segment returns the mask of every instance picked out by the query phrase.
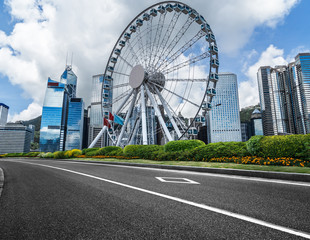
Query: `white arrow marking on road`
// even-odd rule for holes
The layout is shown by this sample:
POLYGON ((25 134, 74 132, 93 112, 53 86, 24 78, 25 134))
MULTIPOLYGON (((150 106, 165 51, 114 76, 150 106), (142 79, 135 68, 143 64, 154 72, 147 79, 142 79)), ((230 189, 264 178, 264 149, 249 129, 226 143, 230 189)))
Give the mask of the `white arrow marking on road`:
POLYGON ((110 180, 79 172, 67 169, 46 165, 26 162, 16 161, 9 161, 12 162, 21 163, 39 166, 60 170, 64 171, 95 179, 110 183, 128 188, 147 193, 153 195, 168 199, 193 206, 210 211, 242 220, 252 223, 270 228, 277 230, 297 236, 303 237, 310 240, 310 233, 304 232, 297 230, 281 226, 267 222, 257 219, 243 215, 235 213, 221 209, 194 202, 179 198, 156 192, 133 186, 126 184, 110 180))
POLYGON ((194 181, 186 178, 182 178, 168 177, 154 177, 157 179, 162 182, 172 183, 176 183, 191 184, 201 184, 199 183, 194 181))

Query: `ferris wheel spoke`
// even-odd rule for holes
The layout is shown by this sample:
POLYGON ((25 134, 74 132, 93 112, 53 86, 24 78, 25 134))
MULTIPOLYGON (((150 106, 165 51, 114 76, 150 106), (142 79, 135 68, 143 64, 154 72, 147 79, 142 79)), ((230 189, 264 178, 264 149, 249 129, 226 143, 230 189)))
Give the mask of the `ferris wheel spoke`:
POLYGON ((119 54, 119 58, 129 66, 132 68, 134 67, 125 59, 120 55, 119 54))
POLYGON ((171 113, 166 102, 162 96, 160 92, 157 87, 154 87, 155 90, 160 100, 160 101, 162 104, 166 113, 167 114, 169 119, 173 126, 173 127, 177 134, 179 138, 180 138, 182 134, 181 133, 174 119, 173 118, 171 113))
POLYGON ((115 74, 121 75, 129 77, 131 75, 123 73, 115 71, 112 72, 115 74))
POLYGON ((154 45, 152 51, 154 54, 152 60, 151 66, 153 65, 155 60, 157 56, 157 54, 159 50, 159 42, 161 37, 162 31, 164 24, 165 19, 167 11, 163 12, 165 13, 160 14, 160 17, 158 23, 156 32, 154 41, 154 45))
POLYGON ((161 57, 163 52, 166 47, 168 41, 174 28, 181 13, 182 12, 175 12, 167 29, 167 31, 166 31, 162 41, 161 42, 160 47, 161 45, 161 50, 159 55, 158 55, 159 57, 157 61, 154 66, 156 66, 158 63, 161 57))
POLYGON ((146 51, 146 45, 144 48, 143 40, 141 36, 141 33, 140 28, 141 27, 137 28, 137 35, 139 47, 139 49, 141 52, 140 56, 141 62, 141 63, 143 66, 146 65, 145 59, 146 53, 147 49, 146 51))
POLYGON ((140 88, 141 98, 141 110, 142 126, 142 131, 143 145, 147 145, 148 144, 147 137, 147 131, 146 114, 146 103, 145 98, 144 85, 142 84, 140 88))
POLYGON ((128 83, 122 83, 124 84, 120 84, 113 86, 113 90, 114 89, 125 87, 129 85, 128 83))
POLYGON ((117 97, 115 99, 112 103, 112 105, 119 101, 125 97, 125 98, 118 108, 115 112, 115 114, 118 114, 122 108, 126 103, 134 91, 134 89, 130 89, 132 90, 129 90, 123 93, 117 97))
POLYGON ((184 100, 199 108, 200 106, 197 104, 182 96, 172 91, 171 91, 168 89, 154 82, 148 82, 158 87, 163 89, 168 92, 182 99, 183 100, 184 100))
POLYGON ((162 116, 157 103, 153 96, 149 90, 147 85, 145 85, 145 89, 148 96, 153 106, 159 121, 163 129, 165 134, 169 141, 171 141, 173 140, 171 135, 168 129, 162 116))
POLYGON ((134 107, 137 95, 137 93, 135 90, 130 106, 128 110, 125 118, 124 125, 122 126, 120 134, 117 140, 116 146, 119 146, 124 134, 127 127, 128 122, 130 117, 132 113, 133 107, 134 107))
POLYGON ((190 59, 184 62, 170 68, 165 70, 161 73, 166 74, 173 72, 182 68, 190 65, 191 64, 198 62, 210 56, 209 52, 206 52, 200 55, 190 59))
POLYGON ((172 40, 168 46, 163 52, 161 55, 161 59, 160 57, 159 62, 160 64, 160 61, 164 61, 169 55, 175 47, 179 42, 180 40, 184 35, 194 21, 194 19, 189 16, 185 23, 180 29, 180 30, 172 40))
POLYGON ((138 57, 136 51, 134 51, 133 47, 130 42, 131 41, 128 41, 128 45, 130 52, 130 53, 134 59, 134 60, 136 63, 137 64, 141 64, 141 62, 138 57))
POLYGON ((169 78, 161 81, 172 82, 206 82, 209 80, 204 78, 198 79, 194 79, 190 78, 184 79, 179 78, 177 79, 169 78))
POLYGON ((153 15, 148 22, 149 32, 148 30, 147 46, 147 52, 148 50, 147 58, 148 58, 147 60, 146 67, 149 68, 150 62, 152 51, 152 27, 153 15))
POLYGON ((194 37, 187 42, 175 52, 167 56, 167 59, 160 63, 157 69, 163 69, 165 68, 173 62, 182 54, 185 52, 192 46, 200 39, 206 34, 201 30, 194 36, 194 37))

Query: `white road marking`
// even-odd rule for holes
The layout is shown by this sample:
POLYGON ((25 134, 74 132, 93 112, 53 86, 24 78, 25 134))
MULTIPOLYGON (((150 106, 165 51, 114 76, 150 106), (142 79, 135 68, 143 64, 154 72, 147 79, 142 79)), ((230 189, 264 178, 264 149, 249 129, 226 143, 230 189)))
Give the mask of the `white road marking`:
MULTIPOLYGON (((143 167, 143 169, 148 170, 155 171, 159 171, 174 172, 179 173, 181 172, 185 174, 198 175, 203 175, 222 178, 226 178, 242 180, 249 181, 261 182, 270 183, 282 184, 300 186, 310 187, 310 183, 305 182, 301 182, 284 180, 271 179, 267 178, 249 177, 243 176, 231 175, 216 173, 195 172, 192 171, 180 170, 165 169, 153 168, 143 167)), ((84 164, 88 164, 100 166, 105 166, 116 167, 127 168, 142 169, 142 167, 130 166, 123 165, 103 164, 98 163, 84 162, 62 161, 58 161, 58 163, 63 163, 84 164)))
POLYGON ((91 178, 110 183, 128 188, 153 195, 168 199, 193 206, 210 211, 238 219, 252 223, 270 228, 294 235, 306 238, 306 239, 310 239, 310 233, 304 232, 297 230, 281 226, 267 222, 257 219, 243 215, 235 213, 221 209, 198 203, 179 198, 156 192, 141 188, 122 183, 102 178, 88 174, 67 169, 46 165, 27 162, 18 161, 18 162, 28 164, 40 166, 59 170, 72 173, 83 176, 91 178))
POLYGON ((168 177, 154 177, 157 179, 162 182, 171 183, 176 183, 191 184, 201 184, 199 183, 194 181, 186 178, 182 178, 168 177))

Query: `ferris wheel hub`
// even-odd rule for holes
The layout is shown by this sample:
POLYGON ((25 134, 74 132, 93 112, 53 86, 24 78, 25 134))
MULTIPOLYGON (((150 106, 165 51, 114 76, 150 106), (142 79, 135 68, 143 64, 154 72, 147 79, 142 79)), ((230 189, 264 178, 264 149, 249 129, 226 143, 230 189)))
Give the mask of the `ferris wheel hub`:
POLYGON ((136 65, 136 66, 132 68, 129 78, 129 84, 133 89, 137 88, 141 86, 145 78, 145 74, 146 76, 144 69, 142 65, 136 65))

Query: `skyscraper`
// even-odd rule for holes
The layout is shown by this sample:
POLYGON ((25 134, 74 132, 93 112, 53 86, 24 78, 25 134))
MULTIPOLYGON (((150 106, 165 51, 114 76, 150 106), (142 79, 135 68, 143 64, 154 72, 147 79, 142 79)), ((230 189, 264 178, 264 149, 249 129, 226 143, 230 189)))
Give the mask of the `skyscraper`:
POLYGON ((40 151, 45 152, 52 152, 61 150, 64 150, 64 147, 66 122, 68 95, 65 84, 51 80, 49 77, 42 110, 42 115, 40 133, 40 151))
POLYGON ((237 76, 232 73, 219 73, 219 80, 216 87, 216 94, 212 101, 213 106, 210 112, 210 132, 211 142, 220 142, 237 141, 241 141, 241 130, 240 121, 239 104, 238 91, 237 76))
POLYGON ((310 53, 300 53, 295 57, 295 61, 297 80, 297 95, 300 102, 300 109, 304 132, 305 134, 310 133, 310 53))
POLYGON ((2 103, 0 103, 0 126, 4 126, 7 122, 8 113, 9 107, 6 105, 2 103))
POLYGON ((71 98, 69 102, 67 124, 67 130, 65 148, 67 150, 78 149, 82 149, 83 137, 84 115, 84 104, 83 99, 79 98, 71 98))
POLYGON ((277 66, 273 68, 269 66, 260 67, 257 74, 259 92, 261 105, 263 128, 264 135, 293 134, 303 134, 310 133, 310 53, 300 53, 295 58, 295 62, 291 63, 287 66, 277 66))
POLYGON ((66 85, 66 87, 68 94, 69 99, 72 98, 76 98, 76 93, 77 81, 77 77, 73 71, 72 70, 72 66, 68 65, 67 65, 65 70, 61 76, 60 81, 62 83, 66 85))

